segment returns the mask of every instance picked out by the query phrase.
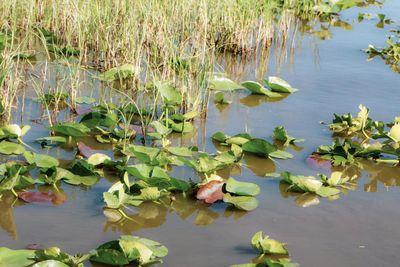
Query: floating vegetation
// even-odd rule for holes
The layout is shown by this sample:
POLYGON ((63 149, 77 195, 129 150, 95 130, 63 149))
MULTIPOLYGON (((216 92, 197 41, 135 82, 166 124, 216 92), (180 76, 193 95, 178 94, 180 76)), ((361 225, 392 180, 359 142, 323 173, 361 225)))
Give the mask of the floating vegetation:
MULTIPOLYGON (((216 132, 212 137, 213 140, 220 143, 221 145, 230 146, 236 146, 240 147, 245 152, 261 157, 272 158, 285 159, 289 159, 294 156, 288 152, 281 150, 276 146, 263 139, 258 138, 254 138, 250 135, 246 133, 242 133, 231 137, 221 132, 216 132)), ((280 138, 284 139, 288 137, 283 135, 283 131, 279 130, 281 135, 277 136, 280 138)))
POLYGON ((390 25, 395 22, 394 21, 385 17, 387 16, 384 14, 379 14, 363 13, 359 13, 358 16, 358 22, 362 22, 365 19, 370 20, 374 19, 378 19, 378 23, 376 25, 377 28, 384 28, 386 24, 387 25, 390 25))
POLYGON ((331 146, 321 146, 313 153, 319 155, 321 159, 331 161, 334 166, 350 164, 355 164, 359 158, 364 158, 378 162, 397 164, 399 163, 398 143, 400 140, 400 126, 398 117, 395 118, 394 122, 386 123, 380 121, 376 121, 370 118, 368 109, 361 105, 359 105, 360 111, 357 117, 353 118, 351 114, 341 115, 343 116, 336 115, 329 127, 334 134, 341 134, 342 141, 337 137, 331 146))
POLYGON ((289 144, 294 144, 305 141, 303 140, 305 139, 299 139, 288 135, 287 132, 283 126, 279 126, 275 128, 273 132, 273 138, 277 141, 282 142, 284 146, 291 145, 289 144))
POLYGON ((371 44, 365 49, 363 51, 369 54, 369 60, 371 60, 375 57, 378 56, 382 58, 385 62, 387 65, 391 66, 392 69, 397 72, 400 72, 400 34, 396 31, 394 31, 392 35, 387 38, 386 41, 387 46, 383 48, 378 48, 371 44))
POLYGON ((232 204, 235 207, 241 210, 250 211, 255 209, 258 205, 258 201, 253 197, 259 194, 260 190, 259 186, 253 183, 246 182, 242 182, 238 181, 231 177, 227 181, 223 181, 223 179, 216 175, 211 176, 211 180, 199 185, 199 189, 197 192, 197 199, 202 200, 206 203, 212 204, 217 201, 222 200, 226 203, 232 204))
POLYGON ((254 260, 254 263, 239 264, 235 265, 231 265, 231 267, 294 267, 298 266, 298 264, 291 262, 290 258, 288 258, 288 251, 285 244, 273 239, 269 238, 269 236, 264 236, 262 231, 255 233, 251 240, 251 244, 253 248, 259 252, 259 256, 254 260))
POLYGON ((283 94, 290 94, 298 91, 298 89, 294 88, 288 83, 282 79, 278 77, 270 77, 264 81, 264 85, 257 82, 251 81, 246 81, 241 83, 240 85, 229 79, 220 74, 213 77, 209 82, 209 89, 213 90, 224 91, 231 91, 244 88, 250 90, 252 94, 261 95, 265 95, 272 98, 280 98, 284 96, 283 94))
POLYGON ((139 266, 152 265, 150 264, 162 263, 161 258, 165 257, 168 253, 168 249, 159 243, 152 240, 135 236, 129 236, 125 235, 116 240, 110 241, 102 245, 86 254, 71 255, 62 251, 57 247, 52 247, 41 250, 13 250, 3 247, 0 248, 0 262, 1 266, 5 266, 26 267, 30 266, 35 267, 53 266, 62 267, 83 267, 85 262, 89 261, 101 263, 110 266, 120 266, 130 264, 135 264, 139 266))
POLYGON ((304 194, 314 194, 321 197, 334 199, 338 197, 337 195, 342 191, 339 188, 351 189, 353 184, 350 182, 356 177, 350 177, 345 175, 341 172, 336 172, 332 172, 329 178, 326 175, 320 174, 318 178, 311 176, 298 176, 294 175, 289 172, 282 172, 280 175, 283 183, 290 185, 286 188, 286 192, 287 191, 304 194))

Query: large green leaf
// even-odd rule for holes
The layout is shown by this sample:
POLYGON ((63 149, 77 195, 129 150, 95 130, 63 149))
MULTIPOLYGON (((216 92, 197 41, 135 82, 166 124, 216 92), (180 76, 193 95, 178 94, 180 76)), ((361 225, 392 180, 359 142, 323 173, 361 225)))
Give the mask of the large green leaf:
POLYGON ((396 142, 400 142, 400 124, 394 124, 391 128, 389 132, 389 136, 395 140, 396 142))
POLYGON ((243 88, 244 87, 227 78, 221 75, 216 75, 211 79, 209 81, 209 89, 214 90, 226 91, 230 91, 243 88))
POLYGON ((231 177, 226 181, 226 185, 225 189, 229 192, 237 195, 246 196, 255 196, 259 194, 260 192, 260 188, 257 184, 246 182, 240 182, 231 177))
POLYGON ((32 267, 68 267, 70 266, 62 262, 55 260, 45 260, 47 261, 42 261, 34 264, 32 267))
POLYGON ((111 160, 111 158, 107 155, 100 153, 96 153, 89 156, 88 161, 89 164, 96 166, 102 164, 107 161, 111 160))
POLYGON ((168 83, 156 82, 155 85, 161 96, 165 105, 171 105, 173 106, 181 104, 182 100, 182 96, 180 92, 174 87, 168 83))
POLYGON ((226 193, 223 198, 223 201, 231 204, 237 208, 242 210, 249 211, 256 209, 258 205, 258 203, 257 199, 251 196, 232 196, 228 193, 226 193))
POLYGON ((164 246, 157 242, 151 240, 138 237, 134 236, 122 236, 119 240, 110 241, 102 245, 95 251, 90 259, 92 261, 106 264, 114 266, 120 266, 135 262, 135 263, 139 263, 140 266, 149 264, 157 262, 161 262, 160 258, 165 257, 168 253, 168 249, 164 246))
POLYGON ((106 71, 99 75, 99 79, 103 81, 112 81, 129 78, 129 77, 133 76, 137 73, 137 69, 134 65, 130 64, 123 64, 125 65, 118 66, 110 69, 106 71))
POLYGON ((269 77, 267 81, 266 79, 265 81, 271 89, 273 91, 283 93, 293 93, 299 90, 295 88, 294 88, 288 83, 282 79, 281 78, 272 76, 273 77, 269 77))
POLYGON ((69 136, 78 137, 83 136, 87 136, 90 131, 90 129, 86 126, 80 123, 72 122, 63 122, 65 123, 60 123, 50 127, 51 130, 58 134, 69 136))
POLYGON ((28 151, 27 150, 24 154, 24 156, 30 165, 31 164, 35 164, 37 167, 42 168, 49 168, 56 167, 60 164, 59 163, 58 159, 55 158, 48 155, 42 154, 38 154, 28 151))
POLYGON ((109 127, 115 126, 117 122, 117 118, 116 114, 111 113, 91 112, 86 114, 81 118, 80 123, 81 123, 90 128, 94 128, 98 126, 109 127))
POLYGON ((167 149, 169 153, 170 153, 177 156, 187 157, 191 157, 193 154, 193 153, 189 148, 183 147, 168 147, 167 149))
POLYGON ((277 98, 282 97, 282 95, 278 93, 272 92, 260 84, 256 82, 252 81, 247 81, 242 83, 242 86, 249 90, 254 94, 266 95, 267 96, 273 98, 277 98))
POLYGON ((0 266, 9 267, 22 267, 29 266, 34 263, 34 260, 32 260, 35 254, 35 251, 31 250, 12 250, 4 247, 0 247, 0 266))
POLYGON ((285 244, 282 243, 273 239, 271 239, 267 236, 264 237, 262 231, 258 232, 252 237, 251 242, 252 246, 256 249, 262 254, 283 254, 287 256, 288 252, 285 247, 285 244))
POLYGON ((21 145, 19 144, 6 141, 1 141, 0 144, 0 153, 3 154, 9 155, 14 154, 18 155, 21 154, 25 152, 25 148, 21 145))
POLYGON ((194 128, 194 127, 192 123, 187 121, 176 123, 172 121, 170 121, 170 125, 171 129, 175 132, 182 133, 189 133, 193 132, 194 128))
POLYGON ((155 159, 160 153, 161 151, 159 148, 149 147, 137 145, 131 145, 127 147, 127 151, 130 152, 132 152, 136 158, 140 161, 144 163, 152 163, 155 159))
POLYGON ((243 151, 254 154, 258 156, 268 157, 270 153, 271 153, 277 150, 276 146, 266 141, 266 140, 255 138, 256 139, 252 139, 244 144, 243 145, 242 147, 243 151))
POLYGON ((113 249, 97 249, 90 259, 92 261, 109 265, 114 266, 123 266, 129 264, 129 262, 127 258, 123 252, 113 249))

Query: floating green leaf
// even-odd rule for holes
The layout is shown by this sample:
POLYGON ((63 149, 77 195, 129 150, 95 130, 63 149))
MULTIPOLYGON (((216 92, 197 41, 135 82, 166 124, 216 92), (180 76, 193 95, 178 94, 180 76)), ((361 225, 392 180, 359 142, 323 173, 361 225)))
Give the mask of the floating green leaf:
POLYGON ((102 164, 106 161, 108 161, 112 159, 108 156, 104 154, 100 153, 96 153, 92 155, 88 158, 88 163, 95 166, 102 164))
POLYGON ((56 167, 59 165, 59 161, 55 158, 48 155, 42 154, 38 154, 28 151, 27 150, 24 154, 24 156, 29 163, 31 164, 35 164, 37 167, 42 168, 49 168, 56 167))
POLYGON ((282 79, 278 77, 277 77, 272 76, 267 79, 269 80, 265 80, 266 84, 270 87, 272 91, 282 93, 293 93, 298 91, 298 89, 294 88, 288 83, 282 79))
POLYGON ((32 260, 34 256, 34 251, 30 250, 12 250, 4 247, 0 247, 0 266, 9 267, 22 267, 29 266, 34 263, 34 260, 32 260))
POLYGON ((63 122, 65 123, 60 123, 50 127, 51 130, 58 134, 69 136, 78 137, 83 136, 87 136, 90 131, 90 129, 86 126, 80 123, 72 122, 63 122))
POLYGON ((251 211, 257 208, 258 204, 258 203, 257 199, 251 196, 232 196, 231 194, 227 193, 225 195, 224 193, 223 201, 227 203, 231 204, 237 208, 243 210, 247 211, 251 211))
POLYGON ((272 98, 277 98, 282 97, 282 95, 278 93, 273 92, 267 89, 259 83, 251 81, 247 81, 242 83, 242 86, 249 90, 254 94, 265 95, 272 98))
POLYGON ((169 105, 173 106, 181 104, 182 100, 182 96, 180 92, 174 87, 168 83, 156 82, 155 85, 161 96, 165 105, 169 105))
POLYGON ((125 265, 131 263, 135 263, 141 265, 147 265, 162 262, 161 258, 165 257, 168 253, 168 249, 164 246, 157 242, 147 239, 134 236, 121 236, 119 240, 111 241, 104 244, 98 247, 90 258, 91 261, 117 266, 125 265))
POLYGON ((263 234, 260 230, 260 232, 255 233, 251 240, 251 242, 252 246, 256 249, 262 254, 278 254, 287 255, 288 253, 287 249, 285 248, 285 244, 273 239, 270 239, 269 236, 263 236, 263 234))
POLYGON ((260 189, 258 185, 253 183, 245 182, 240 182, 231 177, 226 181, 226 185, 225 187, 226 191, 227 191, 233 194, 243 196, 255 196, 259 194, 260 193, 260 189))
POLYGON ((210 80, 209 81, 209 89, 214 90, 226 91, 230 91, 243 88, 244 87, 227 78, 221 75, 216 75, 210 80))
POLYGON ((22 154, 25 152, 25 148, 22 145, 6 141, 1 141, 0 144, 0 153, 2 154, 9 155, 13 154, 17 155, 22 154))
POLYGON ((107 82, 128 78, 137 74, 137 69, 134 65, 130 64, 123 64, 125 65, 118 66, 110 69, 102 73, 99 77, 100 80, 105 81, 109 81, 107 82))

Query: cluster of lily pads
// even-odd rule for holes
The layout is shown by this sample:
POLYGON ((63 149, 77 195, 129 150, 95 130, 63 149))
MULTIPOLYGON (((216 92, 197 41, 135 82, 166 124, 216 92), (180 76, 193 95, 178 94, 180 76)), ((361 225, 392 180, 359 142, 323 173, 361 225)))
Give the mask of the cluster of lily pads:
POLYGON ((62 251, 57 247, 52 247, 45 249, 28 249, 14 250, 3 247, 0 247, 0 265, 9 267, 13 266, 18 267, 47 267, 51 266, 56 267, 83 267, 85 262, 88 261, 104 264, 108 266, 121 266, 131 264, 135 264, 135 266, 145 266, 162 262, 162 258, 168 254, 168 249, 164 246, 157 242, 152 240, 135 236, 124 235, 117 240, 112 240, 101 245, 96 249, 84 254, 71 255, 62 251))
POLYGON ((251 244, 253 248, 259 252, 259 256, 254 260, 253 259, 254 263, 249 263, 233 265, 230 267, 295 267, 299 265, 292 262, 288 256, 289 254, 285 244, 273 239, 269 238, 269 236, 264 236, 261 231, 254 234, 251 240, 251 244))
MULTIPOLYGON (((86 261, 103 264, 109 266, 122 266, 126 265, 145 266, 162 263, 162 258, 168 255, 168 248, 159 243, 146 238, 142 238, 137 236, 123 235, 119 239, 110 241, 103 244, 87 253, 71 255, 63 251, 57 247, 52 247, 44 249, 19 249, 15 250, 4 247, 0 247, 0 266, 30 267, 46 267, 50 266, 59 267, 83 267, 86 261)), ((298 264, 291 262, 288 251, 285 244, 265 236, 261 231, 254 234, 251 240, 251 244, 254 249, 258 251, 259 255, 255 260, 255 263, 232 265, 232 267, 256 266, 273 267, 296 267, 298 264)))
POLYGON ((214 98, 214 102, 221 104, 229 104, 230 102, 225 99, 223 92, 226 91, 232 91, 240 89, 247 89, 253 94, 266 96, 270 98, 282 98, 287 95, 298 91, 298 89, 294 88, 287 82, 281 78, 273 76, 269 77, 263 81, 263 84, 253 81, 245 81, 240 84, 235 82, 221 74, 216 74, 209 82, 209 89, 217 91, 214 98))
POLYGON ((279 174, 266 174, 266 176, 273 177, 280 177, 282 188, 287 194, 297 196, 296 201, 297 204, 302 207, 308 207, 319 203, 319 197, 331 199, 332 200, 337 199, 342 191, 354 188, 354 180, 358 177, 354 176, 351 176, 339 171, 332 172, 329 177, 323 174, 318 174, 318 177, 312 176, 294 175, 288 171, 284 171, 279 174))
POLYGON ((382 48, 378 48, 371 44, 367 48, 363 51, 369 54, 369 59, 371 59, 375 57, 376 56, 380 56, 386 63, 387 64, 391 66, 393 70, 399 72, 400 70, 400 31, 398 30, 391 30, 391 34, 386 40, 386 42, 387 46, 382 48))
POLYGON ((400 152, 399 148, 400 136, 400 120, 397 116, 393 122, 386 123, 382 121, 378 121, 374 120, 369 117, 369 111, 365 106, 359 105, 360 111, 356 118, 349 114, 339 115, 335 114, 335 117, 329 127, 332 132, 335 139, 334 143, 330 146, 321 146, 313 153, 321 159, 331 161, 334 166, 350 164, 356 163, 356 159, 363 158, 380 162, 392 163, 398 165, 400 158, 400 152))
MULTIPOLYGON (((239 209, 249 211, 255 209, 259 202, 254 198, 259 192, 259 188, 256 184, 236 181, 233 177, 224 182, 221 177, 215 176, 216 171, 239 163, 244 153, 250 153, 263 157, 273 157, 283 159, 292 158, 291 154, 279 149, 268 141, 245 134, 231 138, 221 133, 215 134, 213 138, 230 144, 230 150, 214 154, 198 151, 198 147, 175 147, 167 140, 167 136, 173 132, 184 132, 191 125, 188 121, 196 115, 192 112, 181 115, 176 113, 171 116, 165 115, 163 119, 153 121, 146 126, 133 124, 126 120, 129 114, 137 115, 140 111, 134 106, 116 107, 99 105, 93 107, 82 115, 79 122, 68 122, 58 123, 50 127, 54 135, 36 139, 44 147, 49 147, 77 143, 77 157, 61 167, 59 160, 51 156, 34 152, 22 139, 30 128, 29 126, 7 125, 0 128, 0 153, 7 155, 21 155, 23 160, 15 160, 2 164, 0 185, 1 193, 9 191, 23 200, 28 199, 25 191, 37 184, 52 185, 56 190, 60 181, 73 185, 93 186, 105 171, 111 171, 121 178, 104 194, 105 208, 117 210, 124 218, 128 217, 122 209, 128 205, 137 206, 144 202, 161 202, 176 193, 197 194, 197 198, 209 204, 221 200, 239 209), (91 136, 101 143, 111 143, 115 145, 114 153, 119 159, 114 160, 108 155, 95 152, 78 139, 87 136, 91 136), (206 178, 198 183, 171 177, 168 170, 172 166, 187 166, 206 178), (142 140, 151 139, 155 143, 154 147, 131 144, 140 131, 142 140), (215 198, 206 188, 212 188, 219 197, 215 198)), ((274 133, 276 139, 288 144, 295 142, 295 138, 290 137, 282 127, 277 127, 274 133)), ((169 103, 174 103, 171 97, 169 103)), ((171 96, 166 93, 165 97, 171 96)))

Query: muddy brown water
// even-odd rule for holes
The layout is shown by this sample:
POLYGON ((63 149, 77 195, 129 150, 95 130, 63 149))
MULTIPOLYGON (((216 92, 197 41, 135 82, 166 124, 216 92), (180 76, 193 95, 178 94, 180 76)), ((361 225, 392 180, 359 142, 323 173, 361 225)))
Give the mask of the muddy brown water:
MULTIPOLYGON (((250 238, 257 231, 262 231, 273 238, 287 243, 292 260, 305 267, 366 266, 400 266, 400 208, 400 168, 366 162, 361 162, 361 168, 351 168, 347 171, 360 174, 355 190, 341 194, 338 200, 317 199, 313 197, 288 194, 278 180, 264 177, 264 173, 288 170, 296 174, 313 175, 330 172, 330 168, 308 164, 307 158, 314 149, 322 144, 331 144, 332 140, 329 130, 319 121, 330 122, 333 113, 357 112, 359 103, 369 107, 371 117, 379 120, 390 121, 400 114, 400 75, 394 72, 378 58, 367 63, 367 55, 360 50, 371 43, 383 46, 389 25, 383 30, 375 27, 376 20, 356 22, 358 12, 385 13, 389 19, 400 20, 400 2, 393 0, 385 2, 383 9, 372 7, 364 9, 354 9, 344 12, 342 19, 352 25, 352 30, 335 27, 330 28, 331 39, 323 40, 311 35, 298 36, 293 44, 294 56, 289 54, 281 65, 272 54, 268 63, 268 75, 279 75, 301 90, 280 101, 272 102, 261 96, 251 96, 245 91, 232 92, 228 96, 234 103, 223 108, 210 102, 207 122, 198 124, 197 132, 182 139, 173 139, 176 144, 195 144, 209 152, 215 152, 217 148, 211 140, 212 134, 218 130, 232 135, 246 130, 254 136, 265 138, 270 137, 275 126, 284 125, 291 135, 306 139, 299 147, 288 150, 295 155, 294 159, 273 161, 250 156, 245 157, 241 166, 223 170, 219 173, 225 177, 231 176, 259 184, 262 192, 257 198, 260 204, 256 210, 248 213, 230 209, 222 202, 209 207, 192 200, 185 200, 178 196, 173 207, 148 202, 128 212, 136 220, 119 223, 108 222, 103 213, 102 193, 116 180, 112 176, 102 179, 90 189, 62 184, 62 193, 67 200, 59 205, 43 205, 27 204, 5 197, 0 203, 0 245, 12 248, 23 248, 30 244, 37 244, 43 247, 57 246, 70 253, 85 252, 95 248, 100 244, 124 234, 138 235, 159 241, 168 247, 170 253, 164 260, 164 266, 224 266, 249 262, 257 256, 249 245, 250 238)), ((15 123, 33 124, 29 121, 40 116, 40 111, 32 98, 34 93, 27 93, 24 113, 15 115, 15 123)), ((36 124, 24 140, 40 151, 33 139, 48 135, 48 130, 36 124)), ((251 60, 245 63, 243 79, 255 79, 257 60, 251 60)), ((51 149, 48 153, 61 159, 73 159, 74 149, 51 149)), ((192 171, 182 168, 174 170, 174 176, 182 178, 197 178, 192 171)), ((47 191, 52 190, 43 186, 40 190, 47 191)), ((107 152, 108 147, 97 146, 107 152)))

